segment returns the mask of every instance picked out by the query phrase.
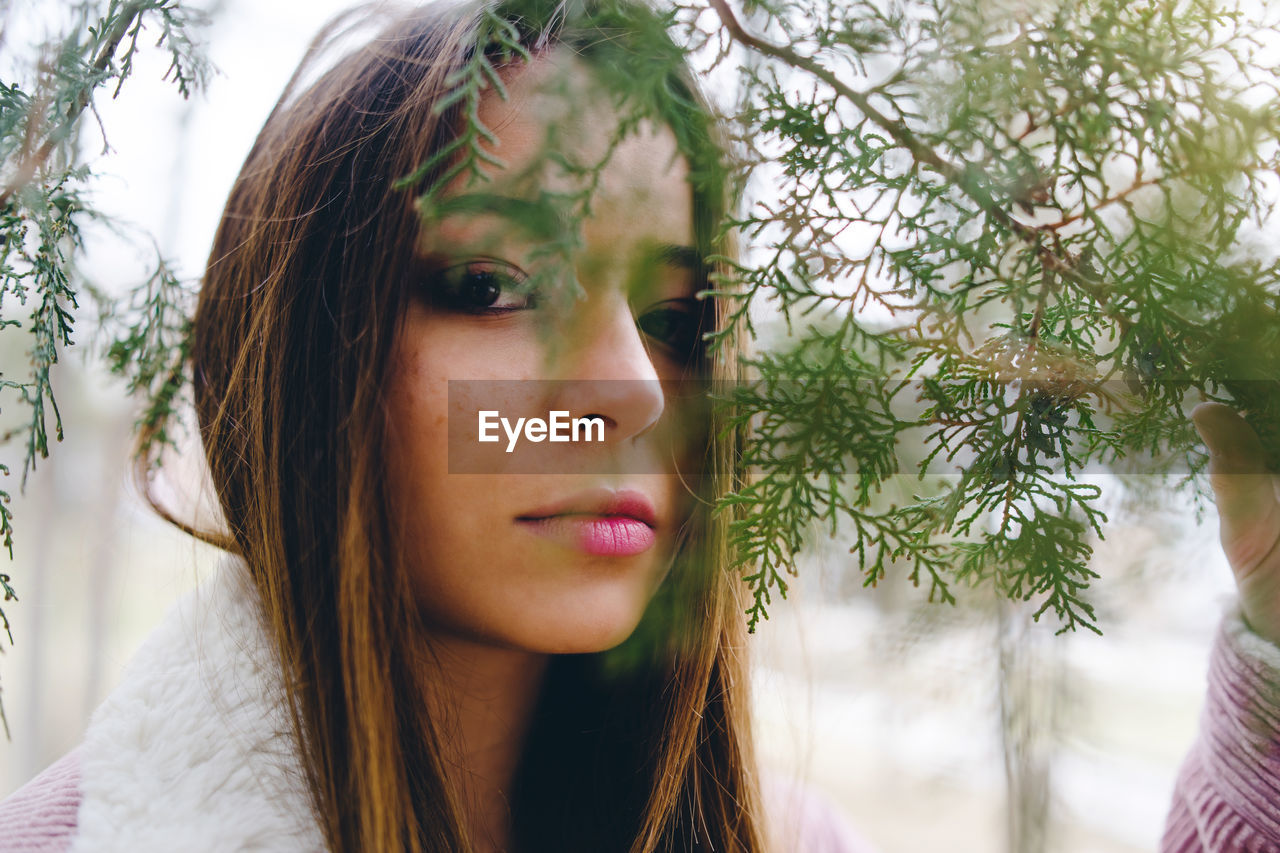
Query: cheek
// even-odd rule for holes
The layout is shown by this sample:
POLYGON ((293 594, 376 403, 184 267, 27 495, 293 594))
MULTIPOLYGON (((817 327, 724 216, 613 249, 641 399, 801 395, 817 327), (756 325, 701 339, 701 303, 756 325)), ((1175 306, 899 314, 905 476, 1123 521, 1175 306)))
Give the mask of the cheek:
POLYGON ((411 309, 394 351, 391 374, 386 394, 389 418, 388 430, 395 454, 389 467, 394 472, 395 464, 419 460, 447 474, 448 435, 450 419, 463 410, 465 401, 459 400, 451 411, 450 380, 497 378, 502 371, 527 360, 528 355, 519 341, 479 338, 446 317, 432 316, 415 307, 411 309))
MULTIPOLYGON (((494 487, 489 476, 450 475, 450 426, 474 422, 463 415, 473 407, 464 394, 449 395, 451 377, 484 377, 484 364, 506 363, 472 341, 456 347, 452 328, 431 328, 432 323, 420 322, 398 343, 387 387, 386 472, 390 516, 400 557, 420 601, 428 606, 433 621, 447 623, 468 618, 466 602, 475 596, 463 587, 468 579, 467 566, 476 562, 474 551, 493 541, 494 487)), ((455 390, 466 387, 466 383, 454 383, 455 390)), ((485 553, 485 557, 509 556, 485 553)))
POLYGON ((448 472, 448 442, 449 412, 447 360, 429 344, 424 323, 409 323, 408 332, 402 334, 395 350, 386 391, 386 470, 391 519, 405 556, 411 565, 417 558, 410 546, 428 532, 423 529, 438 507, 445 505, 450 482, 448 472))
POLYGON ((387 468, 393 488, 398 492, 421 485, 420 477, 411 475, 410 470, 447 458, 448 404, 447 381, 438 376, 433 376, 422 353, 413 349, 401 349, 395 358, 387 391, 387 441, 389 458, 387 468))
MULTIPOLYGON (((457 557, 456 541, 475 536, 466 508, 483 498, 474 494, 474 478, 449 476, 449 406, 447 377, 430 370, 421 352, 406 352, 397 360, 389 387, 386 470, 391 520, 400 558, 419 603, 447 599, 446 589, 449 579, 447 565, 437 562, 443 557, 457 557)), ((439 621, 447 614, 430 613, 432 621, 439 621)))

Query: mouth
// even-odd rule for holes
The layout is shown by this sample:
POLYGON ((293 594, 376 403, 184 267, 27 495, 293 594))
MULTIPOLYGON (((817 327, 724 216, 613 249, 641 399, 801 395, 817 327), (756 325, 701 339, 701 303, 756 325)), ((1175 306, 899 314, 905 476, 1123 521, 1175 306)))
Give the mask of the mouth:
POLYGON ((656 512, 651 501, 641 492, 634 490, 595 489, 583 492, 566 499, 517 516, 516 520, 522 522, 533 522, 565 517, 587 517, 632 519, 652 529, 657 527, 656 512))
POLYGON ((652 503, 642 493, 630 490, 616 491, 601 489, 581 493, 566 500, 530 511, 515 518, 516 523, 532 533, 594 556, 635 556, 649 550, 656 542, 657 516, 652 503))

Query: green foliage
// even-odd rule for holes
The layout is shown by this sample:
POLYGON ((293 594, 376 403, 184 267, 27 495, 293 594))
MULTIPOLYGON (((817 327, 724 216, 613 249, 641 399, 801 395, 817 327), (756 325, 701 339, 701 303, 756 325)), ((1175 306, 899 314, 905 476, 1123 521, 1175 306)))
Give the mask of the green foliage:
POLYGON ((458 136, 431 156, 412 173, 399 179, 396 188, 404 189, 415 186, 430 176, 432 184, 424 197, 424 203, 432 199, 455 179, 464 179, 469 182, 484 180, 488 176, 483 166, 501 166, 501 161, 489 149, 497 143, 497 138, 479 117, 480 99, 491 90, 505 101, 509 95, 497 69, 518 58, 527 60, 531 56, 523 44, 517 23, 487 7, 482 13, 476 36, 477 49, 471 51, 463 65, 446 80, 450 93, 433 107, 439 115, 451 109, 461 109, 463 116, 458 136))
POLYGON ((152 449, 175 443, 171 430, 186 387, 186 365, 190 350, 191 308, 192 294, 188 286, 177 278, 163 259, 158 259, 156 267, 150 276, 133 290, 123 305, 103 300, 101 304, 103 323, 116 329, 106 352, 107 363, 112 373, 125 378, 127 392, 145 401, 136 427, 140 434, 139 451, 154 463, 158 460, 152 449))
MULTIPOLYGON (((155 46, 166 50, 171 60, 165 75, 185 97, 203 83, 209 68, 196 51, 189 33, 199 17, 173 0, 112 0, 68 5, 71 24, 65 35, 11 61, 20 79, 0 82, 0 154, 4 157, 0 201, 0 329, 23 328, 30 334, 29 375, 20 378, 0 377, 0 393, 28 411, 25 423, 4 433, 4 442, 18 438, 24 446, 21 483, 50 452, 49 436, 61 441, 64 427, 53 392, 52 372, 64 349, 72 345, 82 283, 76 272, 75 255, 82 245, 82 226, 91 219, 102 219, 86 200, 95 172, 83 160, 79 144, 80 126, 103 91, 115 96, 131 73, 141 40, 155 38, 155 46)), ((168 439, 164 425, 182 385, 182 367, 186 354, 186 307, 181 286, 161 260, 155 273, 118 306, 99 293, 100 321, 109 328, 122 327, 108 349, 110 369, 126 378, 130 392, 143 392, 149 401, 139 424, 147 441, 168 439)), ((0 489, 0 538, 12 557, 14 531, 7 491, 0 489)), ((6 575, 0 575, 5 601, 17 599, 6 575)), ((8 633, 9 623, 0 607, 0 623, 8 633)))
POLYGON ((747 171, 776 188, 733 222, 757 249, 735 265, 742 301, 772 297, 788 317, 844 316, 839 333, 801 336, 797 352, 850 346, 849 323, 858 325, 856 350, 883 372, 877 381, 854 381, 838 358, 814 372, 781 356, 758 359, 761 395, 737 400, 754 424, 759 448, 759 479, 731 500, 749 511, 736 533, 756 597, 753 621, 793 567, 803 519, 846 517, 859 535, 854 549, 869 584, 879 580, 889 561, 903 561, 945 601, 950 581, 993 583, 1009 597, 1034 601, 1066 628, 1097 627, 1084 593, 1091 578, 1089 536, 1102 536, 1098 488, 1077 481, 1085 468, 1155 453, 1166 464, 1204 465, 1183 411, 1193 400, 1221 400, 1242 409, 1279 460, 1280 269, 1274 257, 1250 256, 1240 248, 1248 227, 1261 227, 1275 191, 1280 120, 1276 74, 1260 57, 1277 36, 1274 19, 1228 3, 1107 0, 1007 4, 961 0, 749 2, 741 12, 714 0, 684 9, 692 42, 716 46, 721 63, 736 62, 743 86, 732 122, 747 171), (918 471, 953 471, 942 493, 874 511, 866 498, 895 471, 894 450, 922 440, 928 451, 918 471), (808 394, 795 400, 776 390, 797 369, 808 394), (886 529, 899 532, 893 548, 868 551, 886 529), (846 432, 822 427, 835 412, 846 421, 846 432), (814 471, 830 479, 820 490, 808 482, 814 471))

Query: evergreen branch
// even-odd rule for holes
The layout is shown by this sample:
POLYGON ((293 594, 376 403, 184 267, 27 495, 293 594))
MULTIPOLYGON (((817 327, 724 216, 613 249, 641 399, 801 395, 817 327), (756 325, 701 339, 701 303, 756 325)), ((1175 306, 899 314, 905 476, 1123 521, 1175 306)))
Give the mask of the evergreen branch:
MULTIPOLYGON (((842 80, 833 67, 843 59, 824 30, 798 32, 810 5, 786 0, 753 9, 768 18, 757 37, 735 18, 726 0, 712 0, 706 11, 724 37, 746 49, 744 96, 737 137, 752 148, 746 164, 782 176, 775 195, 735 223, 769 251, 752 264, 737 266, 741 294, 776 296, 788 328, 822 304, 845 311, 874 301, 907 321, 890 321, 876 337, 905 344, 911 353, 908 378, 927 367, 945 380, 925 380, 935 401, 921 469, 938 459, 963 467, 962 480, 941 499, 918 498, 913 517, 929 537, 978 536, 979 542, 956 544, 956 575, 995 583, 1007 593, 1044 595, 1039 615, 1051 609, 1066 625, 1096 627, 1082 594, 1088 583, 1086 532, 1101 535, 1094 494, 1069 485, 1083 464, 1139 447, 1161 454, 1184 451, 1190 442, 1181 411, 1187 392, 1234 401, 1280 449, 1275 356, 1256 357, 1280 346, 1274 325, 1280 268, 1236 274, 1224 261, 1243 222, 1262 219, 1258 176, 1273 172, 1280 108, 1232 103, 1249 85, 1252 99, 1279 91, 1273 75, 1231 52, 1250 38, 1237 14, 1196 2, 1185 4, 1058 6, 1018 16, 1011 40, 1000 28, 1003 13, 975 2, 920 3, 897 20, 880 15, 878 4, 855 2, 853 19, 880 22, 880 44, 897 58, 887 76, 859 91, 842 80), (1111 376, 1132 375, 1136 400, 1103 387, 1111 376), (989 514, 1016 549, 972 527, 989 514), (1234 62, 1248 84, 1220 83, 1219 62, 1234 62), (1061 540, 1053 550, 1027 530, 1052 529, 1061 540), (1047 513, 1070 510, 1073 523, 1054 527, 1047 513), (854 254, 840 240, 847 232, 867 241, 854 254), (1119 189, 1108 171, 1124 167, 1133 177, 1119 189), (1092 426, 1102 412, 1116 423, 1110 431, 1092 426), (1259 287, 1236 286, 1240 274, 1258 276, 1259 287), (1245 316, 1259 318, 1247 329, 1225 329, 1245 316), (1246 342, 1257 342, 1252 362, 1239 359, 1246 342), (844 281, 845 287, 822 290, 822 278, 844 281), (1009 381, 1023 389, 1002 403, 1009 381)), ((839 456, 836 448, 813 446, 817 470, 839 456)), ((873 529, 841 507, 857 530, 859 548, 873 529)), ((752 510, 757 524, 774 510, 767 501, 752 510)), ((824 418, 796 408, 796 422, 824 418)), ((789 458, 762 470, 791 469, 789 458)), ((885 567, 877 562, 867 574, 874 581, 885 567)), ((830 508, 814 504, 813 519, 830 508)))
MULTIPOLYGON (((16 593, 10 583, 10 577, 6 574, 0 572, 0 592, 3 592, 3 596, 0 601, 6 602, 19 600, 16 593)), ((4 611, 0 607, 0 625, 6 633, 10 645, 14 644, 9 621, 4 615, 4 611)))
MULTIPOLYGON (((12 498, 7 491, 0 489, 0 547, 4 547, 12 561, 13 555, 13 538, 12 515, 9 506, 12 498)), ((7 466, 0 464, 0 476, 6 477, 10 474, 7 466)))
MULTIPOLYGON (((165 446, 175 446, 175 441, 169 430, 186 385, 186 365, 190 354, 191 316, 190 308, 194 301, 194 293, 176 277, 167 263, 161 258, 154 272, 134 289, 125 308, 131 316, 113 334, 104 354, 111 372, 126 379, 126 390, 132 396, 141 396, 146 402, 134 427, 140 438, 136 452, 158 464, 156 451, 165 446)), ((101 305, 103 326, 109 327, 119 322, 115 304, 101 305)))
MULTIPOLYGON (((148 0, 133 0, 125 5, 106 32, 103 43, 90 65, 91 74, 82 86, 66 113, 62 127, 71 128, 90 104, 93 89, 100 84, 121 44, 144 9, 149 5, 148 0)), ((14 194, 29 183, 50 158, 64 137, 63 133, 51 131, 35 152, 25 151, 13 177, 0 193, 0 209, 5 208, 14 194)))
POLYGON ((989 194, 980 189, 982 184, 972 165, 961 166, 945 160, 931 147, 918 138, 902 120, 894 119, 875 107, 867 96, 842 81, 832 72, 816 60, 801 55, 789 47, 773 44, 746 31, 728 5, 727 0, 708 0, 709 4, 732 37, 748 48, 807 72, 828 85, 839 95, 849 101, 920 163, 928 166, 967 195, 998 223, 1027 239, 1034 239, 1036 229, 1021 223, 996 204, 989 194))
MULTIPOLYGON (((1089 207, 1064 216, 1056 221, 1039 225, 1041 229, 1055 232, 1082 220, 1095 215, 1097 211, 1116 204, 1122 204, 1135 193, 1147 188, 1156 187, 1182 181, 1194 174, 1190 168, 1177 172, 1151 177, 1136 176, 1131 184, 1111 195, 1094 202, 1089 207)), ((1276 167, 1263 164, 1239 166, 1243 171, 1276 172, 1276 167)))
MULTIPOLYGON (((2 602, 17 601, 18 597, 10 582, 10 577, 4 573, 0 573, 0 592, 3 592, 2 602)), ((0 608, 0 626, 4 631, 11 647, 13 644, 13 637, 9 620, 2 606, 0 608)), ((4 729, 6 740, 11 740, 10 731, 3 703, 3 691, 0 689, 0 724, 4 729)), ((11 549, 8 526, 8 514, 6 510, 0 517, 5 529, 6 545, 11 549)), ((7 493, 0 491, 0 510, 10 501, 7 493)), ((4 647, 0 646, 1 653, 4 647)))
MULTIPOLYGON (((1101 309, 1108 311, 1110 296, 1104 284, 1081 271, 1069 256, 1055 252, 1043 243, 1043 235, 1067 223, 1031 226, 1021 222, 997 202, 985 188, 992 183, 991 177, 974 163, 955 163, 945 159, 908 127, 904 121, 892 118, 873 104, 868 95, 853 88, 815 59, 802 55, 789 46, 775 44, 748 32, 735 15, 726 0, 708 0, 708 4, 732 38, 751 50, 811 74, 853 105, 911 155, 917 163, 930 168, 967 197, 993 221, 1034 247, 1046 268, 1061 274, 1092 297, 1101 309)), ((1123 328, 1130 322, 1124 316, 1108 312, 1123 328)), ((1125 192, 1110 203, 1122 202, 1130 193, 1125 192)), ((1067 103, 1054 114, 1066 115, 1067 103)))
MULTIPOLYGON (((80 28, 87 28, 88 40, 78 29, 53 46, 36 46, 34 94, 15 84, 0 84, 0 149, 6 165, 5 185, 0 192, 0 305, 7 296, 26 306, 31 299, 29 318, 0 320, 0 329, 30 324, 29 375, 22 381, 0 379, 0 390, 12 392, 30 416, 26 423, 5 432, 0 441, 25 437, 21 489, 39 461, 50 454, 50 440, 63 438, 63 418, 53 390, 52 375, 64 349, 72 345, 81 280, 72 261, 82 246, 81 221, 96 218, 112 224, 84 202, 83 190, 94 176, 91 167, 79 163, 75 131, 88 111, 96 116, 95 91, 115 79, 114 97, 133 70, 133 61, 147 16, 154 13, 162 27, 156 46, 165 46, 171 55, 166 75, 185 96, 204 81, 209 66, 197 53, 187 28, 200 17, 179 6, 177 0, 107 0, 103 16, 90 25, 90 3, 77 4, 80 28)), ((166 438, 162 426, 183 386, 181 368, 186 356, 184 309, 170 291, 158 287, 152 307, 156 325, 135 326, 117 358, 130 362, 124 372, 133 371, 129 390, 148 396, 141 430, 166 438)), ((13 558, 14 533, 9 492, 0 489, 0 543, 13 558)), ((0 575, 5 600, 17 600, 7 576, 0 575)), ((8 619, 0 608, 0 624, 12 644, 8 619)), ((0 464, 0 476, 8 476, 10 469, 0 464)))

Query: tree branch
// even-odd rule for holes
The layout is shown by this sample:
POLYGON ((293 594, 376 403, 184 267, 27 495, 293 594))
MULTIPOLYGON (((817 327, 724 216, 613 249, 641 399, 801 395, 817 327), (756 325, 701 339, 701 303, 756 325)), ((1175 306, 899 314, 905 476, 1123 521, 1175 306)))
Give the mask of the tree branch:
MULTIPOLYGON (((124 7, 107 33, 106 41, 90 67, 99 74, 107 70, 120 44, 128 33, 135 20, 143 11, 145 0, 134 0, 124 7)), ((32 180, 36 173, 51 158, 57 143, 50 134, 35 152, 26 154, 12 179, 0 194, 0 207, 4 207, 15 193, 32 180)), ((68 125, 73 124, 90 104, 92 89, 98 84, 94 82, 83 86, 67 112, 66 121, 68 125)))
POLYGON ((902 120, 892 118, 873 105, 867 95, 849 86, 819 62, 796 52, 789 47, 774 44, 747 32, 724 0, 707 0, 733 39, 753 50, 810 73, 831 87, 840 96, 848 100, 903 148, 907 149, 917 161, 930 167, 962 191, 996 221, 1023 237, 1035 242, 1038 229, 1020 222, 999 206, 986 194, 979 190, 974 179, 982 174, 971 164, 958 165, 945 159, 920 139, 902 120))
MULTIPOLYGON (((710 6, 732 38, 748 48, 810 73, 830 86, 840 96, 850 101, 869 119, 912 155, 918 163, 929 166, 974 202, 993 220, 1033 246, 1045 267, 1064 276, 1089 295, 1105 310, 1109 301, 1109 295, 1102 283, 1091 280, 1080 272, 1070 260, 1044 245, 1042 238, 1048 229, 1023 223, 997 204, 981 187, 986 176, 978 166, 969 163, 957 164, 945 159, 916 135, 902 120, 891 118, 873 105, 867 95, 851 87, 820 63, 785 46, 774 44, 748 32, 730 9, 726 0, 707 0, 710 6)), ((1125 318, 1111 315, 1123 327, 1128 327, 1125 318)))

